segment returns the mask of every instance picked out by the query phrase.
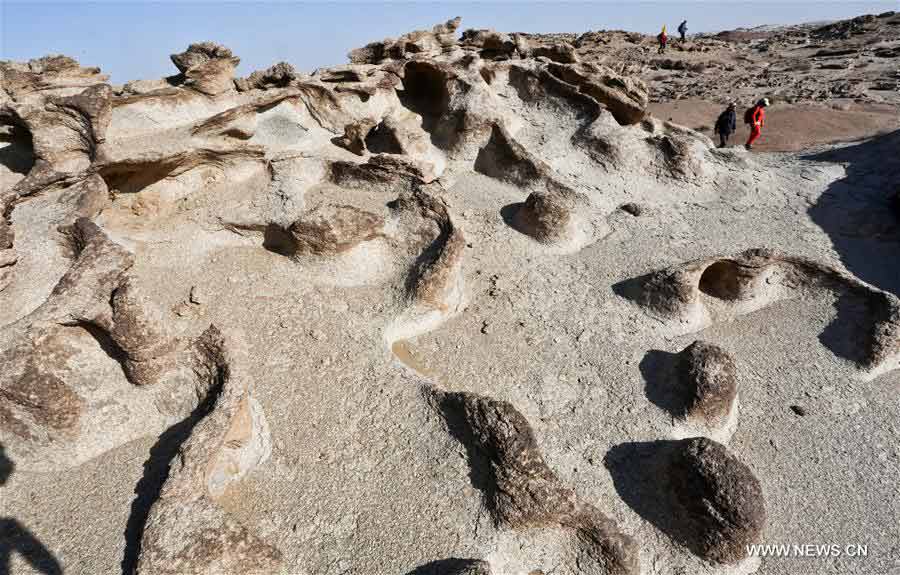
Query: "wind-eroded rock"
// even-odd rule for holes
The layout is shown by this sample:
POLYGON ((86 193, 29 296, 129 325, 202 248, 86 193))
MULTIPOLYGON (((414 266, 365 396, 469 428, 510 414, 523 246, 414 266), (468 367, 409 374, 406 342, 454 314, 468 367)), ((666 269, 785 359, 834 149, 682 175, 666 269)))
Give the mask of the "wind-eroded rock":
POLYGON ((858 302, 860 332, 849 345, 835 348, 837 352, 851 360, 870 377, 897 367, 897 360, 900 355, 900 301, 896 296, 873 287, 844 272, 806 258, 791 256, 769 249, 751 249, 731 257, 703 258, 664 269, 621 285, 623 295, 629 295, 655 315, 666 318, 681 332, 695 331, 710 323, 718 313, 737 315, 751 312, 798 292, 818 290, 835 294, 844 299, 858 302))
POLYGON ((588 556, 608 574, 635 575, 638 571, 638 554, 634 540, 617 530, 616 524, 591 505, 579 501, 573 491, 564 485, 544 461, 530 424, 511 404, 468 393, 435 391, 428 391, 445 419, 450 430, 466 449, 476 482, 475 486, 482 491, 488 508, 497 524, 516 529, 552 526, 573 530, 588 556))
POLYGON ((668 477, 675 506, 675 515, 680 518, 683 530, 683 540, 694 553, 708 560, 720 563, 734 563, 747 557, 747 546, 760 543, 766 522, 765 502, 760 484, 750 469, 736 458, 722 445, 706 438, 692 438, 678 442, 670 464, 668 477))
POLYGON ((434 26, 431 31, 419 30, 405 34, 396 39, 386 39, 380 42, 375 42, 368 44, 364 47, 353 50, 347 55, 354 64, 377 64, 389 59, 395 60, 414 55, 431 56, 438 55, 456 44, 455 32, 462 19, 458 17, 434 26))
POLYGON ((235 80, 236 88, 241 91, 246 91, 254 89, 259 89, 282 88, 289 85, 298 78, 298 73, 292 65, 286 62, 280 62, 263 71, 254 71, 248 77, 235 80))
POLYGON ((734 361, 725 350, 714 344, 697 340, 678 354, 677 374, 680 385, 685 394, 685 415, 688 419, 701 421, 716 425, 721 423, 727 418, 737 395, 738 385, 734 361))
POLYGON ((224 334, 212 325, 195 341, 193 370, 197 378, 198 394, 205 396, 209 411, 196 425, 170 466, 169 473, 158 499, 153 505, 143 532, 137 574, 202 574, 243 573, 264 574, 276 571, 282 562, 281 553, 227 514, 216 502, 230 484, 264 461, 269 454, 268 430, 261 412, 250 395, 249 375, 244 364, 246 352, 236 336, 224 334))
POLYGON ((234 88, 233 81, 234 70, 240 62, 239 58, 234 56, 228 48, 211 42, 203 42, 189 45, 186 51, 171 55, 172 61, 184 77, 184 84, 206 94, 214 96, 234 88))
POLYGON ((368 241, 380 236, 384 225, 384 218, 351 205, 329 204, 318 206, 307 212, 298 220, 286 229, 274 225, 269 228, 267 240, 271 248, 286 255, 335 255, 351 249, 362 242, 368 241))

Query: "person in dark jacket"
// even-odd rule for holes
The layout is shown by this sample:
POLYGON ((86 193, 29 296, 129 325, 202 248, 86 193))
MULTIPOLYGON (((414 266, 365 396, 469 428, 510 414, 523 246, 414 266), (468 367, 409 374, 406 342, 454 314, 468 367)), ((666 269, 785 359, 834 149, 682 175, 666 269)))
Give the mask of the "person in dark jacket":
POLYGON ((720 143, 718 148, 724 148, 727 144, 730 137, 736 130, 736 105, 733 101, 718 117, 715 126, 715 133, 719 135, 720 143))
POLYGON ((686 34, 688 30, 687 23, 686 19, 680 23, 677 29, 680 35, 681 42, 684 43, 686 40, 686 34))

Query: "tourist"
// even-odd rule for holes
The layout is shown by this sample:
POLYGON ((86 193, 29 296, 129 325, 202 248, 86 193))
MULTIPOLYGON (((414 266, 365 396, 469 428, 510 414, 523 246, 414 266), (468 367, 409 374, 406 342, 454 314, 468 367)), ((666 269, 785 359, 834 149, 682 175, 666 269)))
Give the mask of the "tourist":
POLYGON ((686 34, 688 29, 686 20, 683 20, 677 29, 680 35, 681 41, 683 44, 686 40, 686 34))
POLYGON ((720 143, 718 147, 723 149, 727 144, 732 133, 736 132, 736 105, 733 101, 718 117, 715 126, 715 132, 719 137, 720 143))
POLYGON ((761 129, 764 125, 765 117, 765 108, 770 105, 768 98, 763 98, 752 108, 748 109, 745 114, 745 123, 751 124, 751 133, 744 147, 748 150, 752 150, 752 144, 760 137, 761 129))

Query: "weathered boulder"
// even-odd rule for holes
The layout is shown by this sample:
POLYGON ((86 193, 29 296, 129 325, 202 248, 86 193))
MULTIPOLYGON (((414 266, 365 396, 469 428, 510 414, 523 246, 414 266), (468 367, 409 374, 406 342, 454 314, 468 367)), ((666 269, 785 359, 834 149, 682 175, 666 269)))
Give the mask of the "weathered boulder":
POLYGON ((735 563, 747 557, 747 546, 760 543, 766 522, 765 502, 760 484, 751 470, 720 444, 707 438, 691 438, 678 442, 670 464, 668 477, 676 515, 682 523, 682 539, 691 551, 707 560, 719 563, 735 563))
POLYGON ((544 57, 556 62, 567 64, 578 62, 578 57, 575 48, 571 44, 564 42, 551 43, 553 44, 535 46, 530 51, 530 56, 535 58, 544 57))
POLYGON ((285 230, 271 225, 267 238, 270 248, 286 255, 336 255, 351 249, 361 243, 380 237, 384 223, 383 217, 350 205, 338 204, 324 204, 316 207, 306 213, 285 230))
POLYGON ((636 575, 638 571, 638 552, 633 539, 618 530, 616 524, 591 505, 580 502, 572 489, 565 486, 545 462, 532 429, 525 417, 509 403, 465 392, 430 391, 431 397, 447 422, 448 429, 466 448, 471 466, 487 472, 487 477, 477 487, 482 490, 488 508, 497 524, 519 529, 555 525, 574 530, 585 549, 585 557, 589 557, 608 573, 620 575, 636 575))
POLYGON ((517 52, 517 44, 515 39, 508 34, 489 29, 476 30, 470 29, 463 32, 460 42, 463 47, 478 49, 482 58, 489 59, 507 59, 517 52))
MULTIPOLYGON (((71 95, 79 92, 86 87, 106 82, 109 77, 100 73, 100 69, 96 67, 82 67, 75 59, 61 55, 50 55, 24 62, 0 61, 0 82, 2 89, 14 101, 21 103, 29 103, 40 102, 46 95, 71 95)), ((0 98, 0 104, 4 99, 0 98)))
POLYGON ((378 64, 386 60, 400 60, 413 56, 435 56, 452 47, 456 44, 455 32, 461 22, 461 18, 457 17, 446 22, 435 26, 430 31, 420 30, 405 34, 396 39, 389 38, 379 42, 370 43, 363 47, 351 51, 348 55, 351 62, 355 64, 378 64))
POLYGON ((553 185, 544 190, 532 192, 521 207, 517 211, 514 217, 514 222, 517 229, 541 242, 552 243, 572 239, 577 232, 573 228, 575 224, 574 220, 579 203, 579 197, 573 190, 561 185, 553 185))
POLYGON ((205 94, 213 96, 223 93, 234 88, 233 76, 235 69, 240 62, 240 58, 233 56, 229 48, 210 42, 204 42, 189 45, 186 51, 171 55, 171 59, 182 75, 184 85, 191 87, 205 94))
POLYGON ((737 394, 738 386, 734 361, 724 349, 711 343, 697 340, 680 352, 678 357, 677 374, 681 390, 685 393, 684 416, 689 419, 698 420, 712 424, 720 424, 726 419, 731 410, 737 394))
POLYGON ((263 71, 254 71, 246 78, 235 79, 235 87, 240 91, 246 91, 254 89, 259 89, 282 88, 289 85, 298 78, 298 73, 292 65, 286 62, 280 62, 263 71))

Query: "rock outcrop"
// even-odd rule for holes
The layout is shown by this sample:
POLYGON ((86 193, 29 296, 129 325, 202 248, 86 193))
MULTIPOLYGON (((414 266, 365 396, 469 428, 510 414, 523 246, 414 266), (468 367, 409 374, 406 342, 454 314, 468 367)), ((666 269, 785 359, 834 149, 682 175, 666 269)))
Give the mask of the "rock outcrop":
POLYGON ((249 376, 243 364, 245 351, 236 337, 225 335, 215 327, 210 327, 193 344, 194 359, 192 368, 197 377, 198 392, 205 394, 209 411, 194 428, 173 462, 159 498, 153 505, 144 529, 137 574, 166 574, 271 573, 281 565, 281 553, 227 514, 216 502, 229 486, 268 458, 270 449, 267 425, 260 408, 250 394, 249 376))
POLYGON ((191 44, 186 51, 171 55, 171 59, 183 77, 184 85, 208 95, 214 96, 233 89, 233 80, 234 70, 240 62, 239 58, 234 56, 228 48, 211 42, 202 42, 195 44, 191 44))
MULTIPOLYGON (((837 198, 867 207, 861 228, 878 228, 850 252, 884 254, 897 229, 884 204, 893 156, 857 181, 852 161, 719 150, 701 132, 652 116, 649 102, 691 93, 702 75, 732 72, 714 57, 738 38, 700 39, 674 44, 666 58, 656 57, 650 37, 620 32, 543 35, 460 29, 459 18, 352 51, 349 63, 304 73, 283 62, 235 79, 239 59, 225 46, 205 41, 172 56, 178 75, 112 87, 100 72, 61 55, 0 65, 0 480, 17 470, 9 484, 10 516, 48 518, 37 532, 72 571, 117 571, 122 540, 70 526, 127 520, 124 571, 146 574, 320 572, 500 574, 554 572, 637 575, 641 553, 649 571, 730 572, 762 535, 767 516, 760 485, 783 479, 755 474, 725 448, 738 416, 738 371, 758 372, 760 362, 815 361, 816 371, 765 365, 780 379, 770 387, 772 405, 793 406, 765 420, 771 428, 828 438, 819 413, 867 414, 852 421, 880 445, 890 444, 890 409, 862 409, 880 396, 841 386, 832 404, 810 391, 849 377, 870 379, 900 367, 900 302, 888 264, 861 280, 831 265, 845 248, 809 227, 808 206, 837 198), (684 346, 682 336, 711 326, 730 343, 748 315, 789 297, 804 305, 770 307, 737 346, 698 341, 680 351, 650 349, 655 344, 684 346), (766 248, 715 257, 696 253, 739 228, 734 245, 761 234, 810 258, 766 248), (598 478, 596 464, 613 440, 674 436, 609 450, 615 493, 598 478), (741 355, 762 337, 757 328, 788 315, 792 332, 765 340, 765 356, 741 355), (65 481, 75 506, 39 494, 56 480, 65 481), (778 355, 768 350, 803 337, 820 342, 778 355), (130 511, 98 496, 135 492, 130 511), (634 270, 659 270, 631 281, 634 270)), ((802 33, 810 72, 832 75, 846 58, 877 69, 897 51, 888 15, 802 33), (847 34, 857 45, 832 45, 847 34)), ((782 64, 742 48, 741 72, 777 85, 782 64)), ((865 464, 865 486, 879 502, 893 455, 888 449, 865 464)), ((740 441, 766 475, 791 464, 761 451, 777 444, 740 441)), ((850 526, 885 542, 879 523, 894 510, 888 502, 850 526)), ((851 468, 837 457, 825 462, 816 487, 851 468)), ((760 48, 789 38, 756 31, 760 48)), ((773 505, 780 526, 791 518, 773 505)), ((846 94, 871 92, 853 84, 846 94)))
POLYGON ((669 321, 675 330, 682 333, 696 331, 720 317, 728 317, 752 312, 781 299, 811 292, 836 294, 859 302, 862 312, 860 333, 856 337, 854 349, 840 351, 857 364, 867 378, 897 368, 900 345, 900 301, 896 296, 873 287, 844 272, 805 258, 790 256, 774 250, 755 249, 730 257, 704 258, 668 268, 638 279, 623 288, 651 313, 669 321))

